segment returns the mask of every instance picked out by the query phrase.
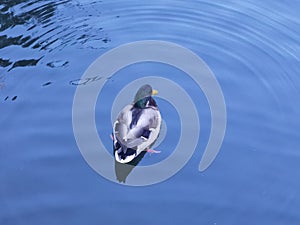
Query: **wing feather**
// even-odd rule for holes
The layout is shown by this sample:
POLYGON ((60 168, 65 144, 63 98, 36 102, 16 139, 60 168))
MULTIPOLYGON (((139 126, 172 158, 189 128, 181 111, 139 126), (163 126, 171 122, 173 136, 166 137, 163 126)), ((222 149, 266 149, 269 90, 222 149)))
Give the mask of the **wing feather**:
POLYGON ((137 113, 132 113, 132 105, 128 105, 120 112, 115 123, 114 128, 114 132, 117 139, 120 143, 128 148, 136 148, 142 145, 147 147, 157 138, 158 134, 154 138, 152 134, 151 136, 151 131, 157 129, 160 124, 161 119, 160 116, 159 111, 154 109, 150 107, 145 109, 141 112, 137 121, 132 125, 132 121, 136 119, 131 117, 137 113), (151 143, 147 146, 144 144, 152 138, 151 143))

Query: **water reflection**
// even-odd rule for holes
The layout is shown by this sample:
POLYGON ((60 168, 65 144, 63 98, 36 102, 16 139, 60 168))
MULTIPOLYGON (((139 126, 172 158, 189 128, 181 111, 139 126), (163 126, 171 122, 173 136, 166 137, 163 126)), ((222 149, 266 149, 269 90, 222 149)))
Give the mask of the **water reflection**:
MULTIPOLYGON (((33 1, 25 0, 19 0, 9 1, 5 0, 0 3, 0 48, 1 52, 0 63, 0 67, 5 68, 9 68, 8 72, 17 67, 24 66, 35 66, 44 55, 55 50, 60 51, 65 47, 77 45, 86 47, 90 47, 94 49, 104 48, 111 40, 99 25, 99 18, 100 14, 98 11, 97 15, 92 16, 86 13, 81 14, 84 11, 89 11, 91 7, 100 9, 101 5, 93 6, 89 3, 79 3, 71 0, 53 1, 47 1, 37 0, 33 1), (12 47, 22 48, 13 51, 24 52, 24 54, 20 54, 9 57, 12 47), (23 50, 25 48, 31 49, 30 58, 23 56, 28 53, 23 50), (16 58, 20 55, 23 58, 16 58), (72 14, 68 13, 72 10, 72 14)), ((51 68, 58 67, 65 67, 68 63, 67 59, 60 62, 44 63, 51 68)), ((101 4, 100 0, 97 4, 101 4)))
MULTIPOLYGON (((49 43, 43 45, 44 41, 39 41, 41 37, 45 35, 45 33, 41 35, 34 35, 39 32, 36 30, 31 32, 30 30, 34 29, 40 23, 44 28, 51 23, 50 19, 54 16, 57 5, 65 3, 69 1, 50 2, 46 3, 42 1, 33 1, 29 2, 28 0, 17 0, 13 1, 4 1, 1 5, 0 16, 0 20, 1 24, 0 31, 7 31, 11 34, 4 34, 0 36, 0 49, 6 48, 10 46, 21 46, 23 49, 28 47, 44 49, 49 43), (21 33, 16 31, 21 28, 26 28, 26 31, 21 33)), ((4 58, 0 58, 0 67, 6 67, 12 65, 8 71, 9 71, 17 67, 34 66, 39 62, 42 57, 37 57, 39 58, 24 59, 13 61, 10 59, 4 58)), ((49 31, 45 32, 48 33, 49 31)))
POLYGON ((47 66, 52 68, 65 67, 70 63, 68 61, 58 60, 56 61, 55 61, 47 63, 47 66))
MULTIPOLYGON (((0 58, 0 67, 6 67, 12 64, 13 63, 9 61, 11 60, 5 59, 0 58)), ((1 45, 1 41, 0 39, 0 43, 1 45)))
POLYGON ((44 87, 45 86, 47 86, 53 83, 50 81, 47 82, 41 85, 44 87))
POLYGON ((29 59, 19 60, 15 62, 14 63, 10 69, 8 71, 12 70, 13 68, 20 67, 33 66, 37 65, 37 63, 44 57, 42 57, 38 59, 29 59))
POLYGON ((133 160, 129 163, 125 164, 120 163, 115 160, 115 171, 116 177, 119 182, 121 182, 125 183, 128 176, 132 171, 138 164, 142 159, 146 153, 146 151, 143 151, 133 160))
MULTIPOLYGON (((11 101, 15 101, 16 100, 18 96, 13 96, 11 99, 11 101)), ((10 97, 8 96, 6 96, 4 100, 5 101, 9 100, 10 97)))
MULTIPOLYGON (((19 25, 26 27, 28 31, 34 29, 38 24, 42 24, 45 27, 51 23, 50 17, 54 16, 57 5, 65 3, 69 1, 65 1, 42 3, 44 1, 34 1, 27 4, 28 0, 20 0, 18 1, 6 1, 2 3, 2 7, 0 11, 0 18, 1 24, 0 31, 3 31, 15 27, 19 25), (29 8, 34 4, 35 8, 31 9, 29 8), (30 10, 26 11, 27 7, 30 10)), ((31 35, 22 34, 17 36, 11 37, 4 35, 0 36, 0 48, 7 47, 11 45, 20 45, 23 47, 29 47, 38 40, 41 36, 35 37, 31 35)), ((41 46, 40 44, 36 43, 32 48, 37 48, 41 46)))

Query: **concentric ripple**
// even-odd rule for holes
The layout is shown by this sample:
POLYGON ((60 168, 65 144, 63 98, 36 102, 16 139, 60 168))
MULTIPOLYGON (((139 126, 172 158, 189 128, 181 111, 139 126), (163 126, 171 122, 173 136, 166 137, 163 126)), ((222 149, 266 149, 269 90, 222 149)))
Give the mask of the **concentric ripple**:
POLYGON ((110 41, 99 21, 101 21, 101 2, 85 5, 75 1, 66 0, 62 1, 20 1, 6 1, 1 4, 0 15, 1 26, 0 45, 1 54, 0 63, 0 67, 8 67, 9 71, 16 67, 35 66, 43 56, 53 51, 57 52, 74 45, 78 48, 92 48, 94 49, 105 48, 107 43, 110 41), (10 50, 23 52, 25 48, 30 49, 24 57, 20 58, 16 55, 10 54, 10 50))

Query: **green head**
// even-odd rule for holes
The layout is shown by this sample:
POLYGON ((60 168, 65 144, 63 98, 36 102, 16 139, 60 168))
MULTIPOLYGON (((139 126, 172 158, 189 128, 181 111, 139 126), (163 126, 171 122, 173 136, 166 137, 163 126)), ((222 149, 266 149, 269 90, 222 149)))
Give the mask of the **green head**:
POLYGON ((155 90, 153 90, 151 86, 147 84, 140 87, 135 96, 134 101, 134 105, 139 108, 144 108, 146 106, 147 102, 151 96, 156 94, 159 93, 155 90))

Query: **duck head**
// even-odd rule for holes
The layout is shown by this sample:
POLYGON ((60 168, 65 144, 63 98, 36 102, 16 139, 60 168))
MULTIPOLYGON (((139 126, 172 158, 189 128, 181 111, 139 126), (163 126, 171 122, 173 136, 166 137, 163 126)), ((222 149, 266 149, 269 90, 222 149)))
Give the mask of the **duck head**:
POLYGON ((138 108, 145 108, 149 102, 149 101, 153 100, 155 102, 152 98, 152 97, 150 96, 155 95, 159 92, 157 90, 151 89, 153 88, 149 85, 147 84, 140 87, 135 96, 134 101, 134 106, 138 108))

